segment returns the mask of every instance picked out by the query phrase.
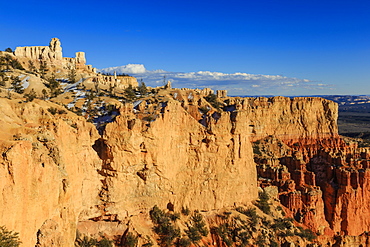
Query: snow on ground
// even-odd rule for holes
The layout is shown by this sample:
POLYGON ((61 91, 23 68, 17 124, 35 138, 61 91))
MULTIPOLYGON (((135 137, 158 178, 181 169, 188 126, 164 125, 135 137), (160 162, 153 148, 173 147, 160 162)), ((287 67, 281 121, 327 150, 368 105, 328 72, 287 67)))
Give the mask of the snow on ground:
MULTIPOLYGON (((73 108, 78 100, 85 98, 86 98, 86 92, 77 89, 77 86, 84 81, 83 80, 83 79, 81 79, 75 83, 71 84, 63 82, 60 85, 64 88, 64 92, 73 92, 75 93, 73 101, 67 104, 68 109, 69 108, 73 108)), ((63 79, 57 79, 59 80, 66 81, 63 79)))
POLYGON ((29 86, 29 81, 28 81, 30 78, 30 76, 27 76, 26 78, 25 75, 22 75, 18 77, 21 79, 24 77, 25 77, 21 82, 22 83, 22 87, 25 89, 27 89, 29 86))
POLYGON ((82 80, 84 79, 80 79, 80 80, 73 84, 63 83, 61 83, 61 86, 64 87, 64 91, 67 92, 74 91, 74 93, 77 89, 77 86, 84 81, 82 80))

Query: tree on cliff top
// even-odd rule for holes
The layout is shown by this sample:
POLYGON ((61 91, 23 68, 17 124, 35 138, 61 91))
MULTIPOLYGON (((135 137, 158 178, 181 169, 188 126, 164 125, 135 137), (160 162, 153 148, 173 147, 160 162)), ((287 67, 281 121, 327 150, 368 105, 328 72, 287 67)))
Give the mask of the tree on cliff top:
POLYGON ((130 83, 128 87, 124 89, 124 94, 126 99, 130 102, 134 101, 136 98, 135 90, 134 89, 132 85, 130 83))
POLYGON ((4 226, 0 226, 0 246, 3 247, 18 247, 21 243, 21 241, 19 239, 18 233, 7 230, 4 226))
POLYGON ((206 101, 210 103, 212 106, 213 107, 219 110, 220 108, 221 110, 222 103, 219 102, 216 95, 212 93, 209 93, 209 95, 205 97, 206 101))

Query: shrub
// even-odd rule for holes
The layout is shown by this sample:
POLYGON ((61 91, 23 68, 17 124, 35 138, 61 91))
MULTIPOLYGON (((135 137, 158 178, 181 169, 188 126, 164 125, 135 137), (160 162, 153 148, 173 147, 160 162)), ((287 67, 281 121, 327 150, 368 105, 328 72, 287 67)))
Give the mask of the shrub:
POLYGON ((68 73, 68 75, 67 75, 69 83, 73 83, 72 84, 76 82, 76 71, 74 67, 70 67, 68 73))
POLYGON ((213 107, 217 109, 220 109, 222 105, 222 103, 218 102, 217 96, 215 94, 211 93, 209 95, 205 97, 206 101, 210 103, 212 106, 213 107))
POLYGON ((78 237, 75 242, 75 245, 79 247, 91 247, 96 246, 97 242, 97 240, 92 238, 90 238, 86 236, 85 235, 82 239, 78 237))
POLYGON ((152 247, 154 245, 151 240, 149 236, 146 236, 147 243, 146 241, 146 243, 141 246, 143 247, 152 247))
POLYGON ((259 200, 257 200, 256 206, 260 209, 266 214, 270 214, 271 212, 269 200, 269 198, 268 194, 264 191, 259 193, 259 200))
POLYGON ((133 233, 129 232, 128 233, 124 238, 123 241, 123 246, 126 247, 136 247, 138 243, 138 236, 135 236, 133 233))
POLYGON ((195 244, 198 242, 202 239, 202 237, 200 233, 197 228, 192 226, 188 225, 188 229, 186 230, 185 231, 191 242, 195 244))
POLYGON ((17 59, 12 59, 10 62, 10 66, 14 68, 15 69, 24 70, 24 69, 23 67, 17 59))
POLYGON ((7 230, 5 226, 0 226, 0 246, 3 247, 18 247, 21 243, 21 241, 19 239, 18 233, 7 230))
POLYGON ((47 67, 47 63, 45 61, 41 61, 40 64, 39 70, 41 75, 41 78, 45 79, 46 71, 48 70, 47 67))
POLYGON ((291 218, 277 218, 279 219, 274 219, 274 224, 272 226, 273 229, 278 230, 282 230, 291 229, 292 225, 292 223, 293 219, 291 218))
POLYGON ((279 247, 279 244, 276 242, 272 240, 270 240, 270 247, 279 247))
POLYGON ((198 232, 203 236, 207 236, 209 232, 204 221, 203 216, 199 213, 195 212, 193 216, 191 218, 193 225, 198 232))
POLYGON ((30 92, 24 95, 26 98, 26 100, 31 102, 32 101, 36 98, 36 93, 33 88, 30 92))
POLYGON ((183 215, 188 216, 190 213, 190 211, 188 207, 182 207, 181 212, 183 215))
POLYGON ((207 108, 209 107, 203 106, 199 108, 199 111, 203 114, 205 114, 211 109, 207 108))
POLYGON ((220 237, 223 242, 228 246, 232 246, 233 242, 229 236, 228 231, 228 226, 227 224, 223 224, 218 227, 215 227, 211 229, 212 233, 220 237))
POLYGON ((302 238, 304 238, 311 242, 312 241, 318 237, 311 231, 313 230, 307 229, 303 229, 302 227, 298 227, 300 231, 301 232, 295 232, 296 234, 297 235, 301 237, 302 238))
POLYGON ((156 206, 154 206, 152 210, 150 212, 150 217, 152 221, 155 225, 153 229, 155 233, 159 236, 159 241, 161 245, 166 246, 171 246, 171 245, 176 238, 180 237, 180 230, 173 225, 169 216, 169 215, 166 214, 156 206))
POLYGON ((264 237, 261 233, 260 236, 259 234, 256 240, 256 245, 259 247, 264 247, 266 246, 266 242, 265 235, 264 237))
POLYGON ((169 214, 170 219, 174 222, 176 222, 176 219, 177 221, 180 217, 180 214, 178 213, 172 213, 174 214, 169 214))
POLYGON ((175 245, 178 247, 187 247, 191 245, 191 242, 189 238, 180 238, 176 241, 175 245))
POLYGON ((50 90, 51 97, 55 97, 62 93, 63 91, 60 86, 60 84, 58 80, 56 79, 54 74, 49 78, 47 79, 48 83, 46 85, 50 90))
POLYGON ((58 109, 54 107, 51 107, 47 109, 52 115, 55 115, 58 111, 58 109))

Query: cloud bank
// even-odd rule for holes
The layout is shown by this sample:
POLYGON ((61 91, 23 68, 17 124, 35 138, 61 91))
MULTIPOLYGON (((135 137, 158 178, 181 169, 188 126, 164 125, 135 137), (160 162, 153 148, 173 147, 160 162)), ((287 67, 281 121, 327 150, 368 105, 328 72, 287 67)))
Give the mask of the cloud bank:
POLYGON ((331 90, 330 85, 315 82, 305 79, 294 78, 278 75, 266 75, 242 73, 240 72, 230 74, 226 73, 206 71, 190 72, 172 72, 161 70, 147 70, 143 64, 129 64, 127 65, 100 69, 99 72, 113 74, 115 70, 118 75, 124 73, 135 77, 139 80, 141 79, 149 86, 159 86, 163 85, 165 80, 171 81, 173 86, 177 88, 203 88, 207 87, 216 90, 228 90, 228 95, 279 95, 318 94, 324 90, 331 90))

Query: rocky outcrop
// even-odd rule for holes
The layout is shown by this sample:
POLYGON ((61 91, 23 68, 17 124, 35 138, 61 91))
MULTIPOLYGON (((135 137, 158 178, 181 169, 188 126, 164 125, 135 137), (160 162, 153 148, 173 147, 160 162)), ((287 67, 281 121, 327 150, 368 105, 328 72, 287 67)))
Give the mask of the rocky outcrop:
POLYGON ((338 108, 337 104, 331 101, 320 98, 310 97, 299 97, 293 98, 281 97, 261 98, 250 98, 240 99, 234 103, 237 109, 248 111, 248 117, 251 119, 249 129, 253 140, 257 140, 267 136, 272 135, 285 142, 290 141, 290 142, 313 139, 315 143, 317 139, 338 137, 337 121, 338 113, 338 108))
POLYGON ((145 118, 141 119, 128 107, 121 109, 121 113, 114 123, 108 124, 99 145, 104 147, 100 156, 111 171, 107 177, 109 204, 106 209, 113 214, 121 215, 133 215, 157 205, 163 207, 169 205, 178 211, 183 207, 188 207, 192 209, 209 210, 241 203, 248 203, 255 199, 257 194, 255 166, 252 157, 251 145, 248 136, 244 131, 247 125, 246 115, 241 115, 235 120, 231 121, 230 113, 224 113, 216 120, 210 120, 208 127, 203 126, 186 111, 179 102, 169 98, 158 104, 159 115, 154 118, 145 118))
MULTIPOLYGON (((37 65, 41 62, 46 63, 48 70, 53 69, 53 72, 63 69, 68 70, 73 68, 77 70, 82 73, 96 73, 96 70, 90 65, 86 65, 85 52, 76 52, 76 56, 73 58, 63 57, 61 43, 58 38, 52 38, 50 42, 49 46, 36 46, 16 47, 14 54, 22 63, 25 67, 29 67, 29 62, 27 61, 32 61, 33 65, 37 65)), ((28 69, 32 71, 32 67, 28 69)))
POLYGON ((61 66, 63 57, 62 54, 62 49, 61 45, 60 40, 56 38, 52 38, 50 42, 49 46, 37 46, 17 47, 15 50, 14 54, 18 57, 26 57, 33 60, 39 60, 48 61, 50 65, 57 65, 61 66))
POLYGON ((101 187, 100 176, 96 171, 101 165, 99 158, 91 146, 99 136, 93 125, 88 123, 82 118, 67 112, 60 107, 48 102, 37 100, 27 103, 15 100, 0 99, 1 128, 0 157, 0 206, 0 221, 9 229, 19 232, 23 246, 53 246, 73 246, 78 220, 87 219, 95 216, 99 213, 94 206, 98 203, 98 193, 101 187), (52 115, 47 109, 56 108, 56 114, 52 115))
MULTIPOLYGON (((132 229, 149 236, 151 227, 147 212, 155 205, 177 213, 183 208, 205 211, 249 204, 257 198, 258 187, 267 188, 274 185, 275 204, 279 200, 288 216, 292 216, 300 224, 320 234, 320 241, 339 246, 345 241, 363 244, 369 239, 366 232, 370 230, 369 212, 369 168, 370 156, 367 149, 358 149, 356 145, 345 141, 338 136, 336 124, 337 106, 333 102, 317 98, 222 98, 204 98, 209 91, 169 89, 131 104, 122 105, 116 118, 107 125, 100 136, 92 124, 54 104, 39 100, 27 103, 17 100, 0 99, 1 126, 0 139, 0 174, 3 178, 0 182, 0 220, 11 230, 19 231, 24 246, 73 246, 77 228, 85 235, 100 235, 103 230, 107 236, 120 237, 132 229), (361 236, 353 239, 345 235, 361 236)), ((85 58, 80 54, 81 64, 85 58)))
POLYGON ((355 143, 347 143, 338 136, 336 127, 337 107, 333 102, 317 98, 297 98, 291 99, 279 97, 270 99, 252 99, 241 102, 239 107, 250 112, 252 126, 250 126, 251 135, 255 141, 254 149, 260 186, 276 185, 279 187, 281 203, 291 211, 295 219, 316 231, 327 236, 340 235, 358 236, 370 230, 369 220, 367 216, 370 212, 368 207, 369 175, 369 150, 364 149, 358 149, 355 143))

